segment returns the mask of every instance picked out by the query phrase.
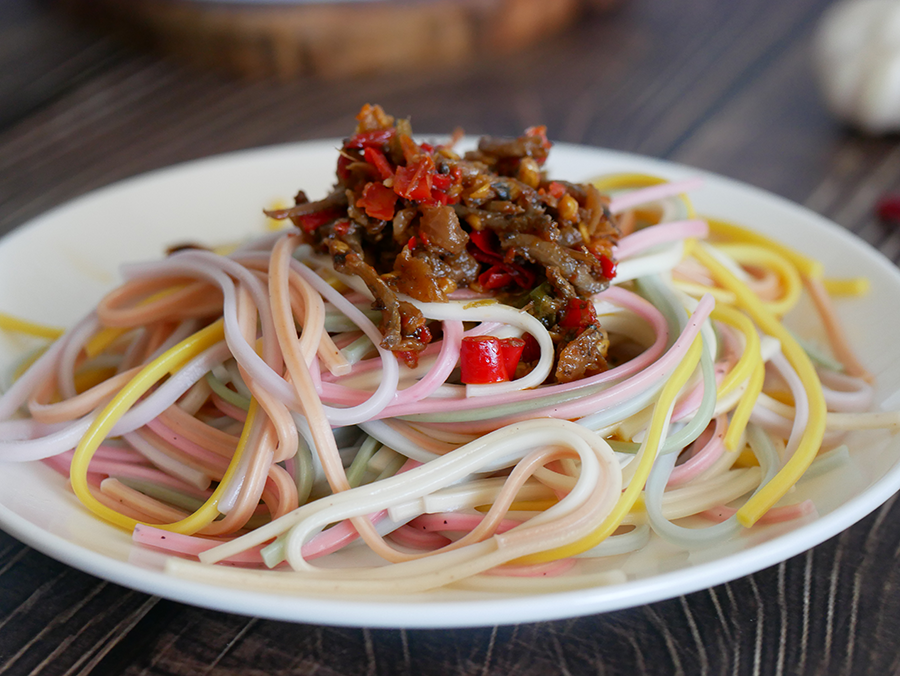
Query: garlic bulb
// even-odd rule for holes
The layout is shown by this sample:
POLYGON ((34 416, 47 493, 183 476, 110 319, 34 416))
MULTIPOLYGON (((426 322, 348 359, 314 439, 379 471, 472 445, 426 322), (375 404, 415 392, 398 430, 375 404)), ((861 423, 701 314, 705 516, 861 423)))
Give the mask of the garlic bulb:
POLYGON ((900 0, 842 0, 828 9, 818 26, 815 47, 815 58, 820 82, 827 102, 833 113, 843 120, 872 133, 900 131, 900 0))

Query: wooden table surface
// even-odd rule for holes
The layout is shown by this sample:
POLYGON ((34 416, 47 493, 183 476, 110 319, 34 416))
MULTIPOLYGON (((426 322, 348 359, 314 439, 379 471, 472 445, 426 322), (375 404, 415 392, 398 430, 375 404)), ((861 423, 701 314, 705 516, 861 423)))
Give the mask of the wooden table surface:
MULTIPOLYGON (((39 0, 4 0, 0 5, 0 234, 53 207, 102 185, 177 162, 243 148, 347 134, 362 102, 380 102, 388 111, 411 116, 417 131, 448 131, 458 125, 470 133, 515 134, 530 125, 545 123, 554 139, 636 152, 691 164, 747 182, 802 203, 858 234, 896 262, 900 256, 899 231, 876 220, 872 205, 900 182, 900 145, 897 137, 869 138, 846 129, 829 117, 817 93, 810 61, 811 35, 827 0, 626 0, 614 15, 586 16, 576 28, 518 55, 463 69, 377 76, 346 81, 242 82, 186 69, 93 33, 39 0)), ((54 561, 0 531, 0 674, 336 674, 884 674, 900 672, 900 566, 900 506, 893 500, 840 535, 777 566, 712 589, 629 610, 562 621, 464 630, 388 630, 337 628, 256 619, 183 605, 122 588, 54 561)))

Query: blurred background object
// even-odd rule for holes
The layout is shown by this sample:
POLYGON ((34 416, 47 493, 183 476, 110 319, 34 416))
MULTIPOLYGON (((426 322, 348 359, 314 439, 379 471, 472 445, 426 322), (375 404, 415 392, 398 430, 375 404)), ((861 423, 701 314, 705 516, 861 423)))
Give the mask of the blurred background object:
POLYGON ((62 0, 70 11, 126 38, 190 63, 252 78, 274 76, 283 80, 303 75, 338 77, 396 70, 420 70, 438 66, 461 65, 477 60, 512 53, 568 27, 586 10, 609 9, 619 0, 240 0, 213 2, 202 0, 62 0))
POLYGON ((818 77, 827 103, 832 112, 840 119, 870 133, 900 132, 900 0, 843 0, 830 7, 819 22, 814 49, 818 77))

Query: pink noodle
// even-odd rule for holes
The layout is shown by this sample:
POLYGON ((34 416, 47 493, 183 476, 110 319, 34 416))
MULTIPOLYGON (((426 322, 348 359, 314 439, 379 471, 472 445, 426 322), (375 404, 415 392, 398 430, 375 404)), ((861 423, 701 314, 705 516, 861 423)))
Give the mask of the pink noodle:
MULTIPOLYGON (((132 537, 135 543, 169 551, 196 556, 228 539, 211 539, 195 536, 183 535, 139 523, 134 529, 132 537)), ((343 521, 318 534, 302 547, 303 558, 309 560, 325 556, 339 550, 359 537, 357 531, 349 521, 343 521)), ((232 563, 243 563, 262 564, 263 560, 260 551, 265 544, 243 551, 225 560, 232 563)), ((383 510, 367 517, 374 525, 387 517, 387 511, 383 510)))
MULTIPOLYGON (((720 386, 726 374, 730 372, 739 359, 737 340, 732 332, 725 326, 721 326, 721 333, 725 349, 722 359, 715 366, 715 373, 716 387, 720 386)), ((679 421, 694 412, 699 408, 704 392, 704 380, 700 379, 696 386, 680 399, 674 408, 672 420, 679 421)))
POLYGON ((213 392, 211 395, 211 400, 218 410, 219 409, 223 414, 240 422, 246 422, 247 412, 241 408, 232 404, 213 392))
POLYGON ((570 570, 576 563, 576 559, 572 558, 566 558, 546 563, 527 565, 508 565, 500 566, 486 571, 482 574, 490 575, 514 577, 547 577, 560 575, 570 570))
POLYGON ((221 456, 173 431, 158 418, 155 418, 147 423, 147 427, 160 437, 182 452, 217 467, 227 467, 228 459, 221 456))
POLYGON ((724 438, 727 427, 727 417, 723 415, 715 419, 714 431, 705 444, 684 463, 675 467, 671 474, 667 484, 668 487, 676 486, 687 482, 693 479, 713 465, 721 456, 724 450, 724 438))
MULTIPOLYGON (((795 504, 772 508, 759 519, 759 523, 777 523, 797 519, 817 512, 815 505, 812 500, 807 500, 795 504)), ((724 504, 700 513, 704 518, 721 523, 735 514, 738 510, 724 504)))
POLYGON ((613 214, 617 214, 642 204, 678 195, 699 188, 704 182, 700 176, 681 181, 665 183, 633 191, 612 199, 609 205, 609 209, 613 214))
POLYGON ((690 238, 707 238, 709 233, 709 227, 705 220, 693 219, 692 220, 676 221, 660 224, 640 230, 621 239, 614 249, 615 257, 619 260, 623 260, 654 246, 690 238))
POLYGON ((389 536, 394 542, 411 548, 423 550, 435 550, 445 546, 451 543, 450 539, 438 533, 422 531, 405 524, 393 532, 389 536))

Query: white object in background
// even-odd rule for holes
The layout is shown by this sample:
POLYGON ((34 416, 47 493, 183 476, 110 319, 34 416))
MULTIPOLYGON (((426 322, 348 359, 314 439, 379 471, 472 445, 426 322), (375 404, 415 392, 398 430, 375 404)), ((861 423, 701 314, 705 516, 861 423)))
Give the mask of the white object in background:
POLYGON ((900 131, 900 0, 842 0, 827 10, 818 26, 815 45, 815 57, 818 74, 827 102, 833 113, 843 120, 872 133, 900 131))

